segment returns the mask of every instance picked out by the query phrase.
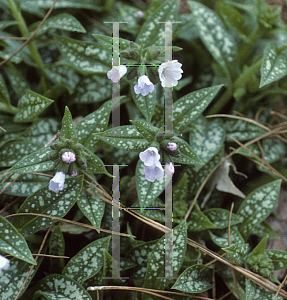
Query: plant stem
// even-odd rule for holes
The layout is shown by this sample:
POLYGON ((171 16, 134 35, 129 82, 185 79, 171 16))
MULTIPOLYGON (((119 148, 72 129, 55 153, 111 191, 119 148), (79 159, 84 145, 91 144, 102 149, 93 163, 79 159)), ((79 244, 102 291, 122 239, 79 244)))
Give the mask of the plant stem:
POLYGON ((2 103, 0 103, 0 111, 5 111, 15 115, 18 111, 18 108, 11 105, 9 106, 2 103))
MULTIPOLYGON (((20 11, 14 1, 15 0, 7 0, 8 3, 10 7, 12 13, 15 19, 18 23, 19 28, 23 36, 27 36, 29 35, 29 31, 25 21, 20 11)), ((44 65, 38 50, 37 50, 33 41, 30 41, 28 44, 29 49, 32 57, 40 69, 41 74, 45 79, 44 65)))

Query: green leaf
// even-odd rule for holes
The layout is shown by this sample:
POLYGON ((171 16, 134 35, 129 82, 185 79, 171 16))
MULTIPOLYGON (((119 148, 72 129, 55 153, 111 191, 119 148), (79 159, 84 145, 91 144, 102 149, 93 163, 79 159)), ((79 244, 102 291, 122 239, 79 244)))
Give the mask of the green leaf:
MULTIPOLYGON (((204 211, 204 213, 217 228, 220 229, 227 228, 229 225, 229 218, 230 212, 227 210, 218 208, 215 208, 204 211)), ((233 213, 232 215, 231 222, 231 226, 235 225, 241 222, 242 220, 237 215, 233 213)))
MULTIPOLYGON (((49 189, 49 186, 45 186, 27 198, 21 206, 18 213, 34 213, 48 215, 57 217, 61 218, 64 217, 75 203, 81 190, 83 181, 83 176, 77 176, 65 180, 64 190, 62 191, 54 192, 49 189)), ((28 215, 20 215, 13 218, 13 224, 23 236, 28 236, 40 230, 48 227, 54 222, 53 218, 47 218, 38 216, 28 215)))
MULTIPOLYGON (((75 8, 88 9, 96 11, 102 11, 104 7, 102 6, 103 2, 102 0, 58 0, 55 6, 56 10, 58 8, 75 8)), ((35 0, 26 0, 23 2, 21 2, 21 9, 29 11, 31 10, 31 7, 36 7, 34 6, 41 8, 50 9, 54 2, 53 0, 47 0, 43 1, 35 0)))
POLYGON ((172 276, 176 276, 179 271, 185 256, 187 236, 186 224, 184 221, 173 229, 173 233, 171 236, 171 232, 167 233, 158 241, 149 257, 146 274, 144 285, 145 288, 151 288, 159 290, 163 290, 173 279, 159 278, 160 277, 165 277, 165 258, 166 253, 165 243, 166 235, 169 235, 170 240, 172 239, 172 252, 172 256, 170 259, 171 268, 172 276))
POLYGON ((225 28, 221 20, 217 14, 212 10, 208 8, 204 5, 200 3, 193 1, 188 1, 190 8, 195 19, 196 26, 198 30, 200 38, 204 44, 218 64, 222 67, 227 74, 231 74, 232 79, 237 75, 238 69, 237 54, 237 50, 236 43, 233 37, 225 28))
POLYGON ((73 122, 72 116, 68 107, 66 105, 65 110, 65 112, 62 121, 62 125, 61 132, 60 136, 70 139, 77 136, 76 130, 74 125, 73 122))
POLYGON ((4 79, 0 73, 0 102, 1 102, 7 105, 7 106, 11 106, 9 93, 8 92, 4 79))
POLYGON ((52 161, 50 161, 49 156, 52 150, 51 151, 50 147, 46 147, 38 150, 23 158, 11 168, 7 171, 10 173, 12 172, 21 174, 26 173, 37 172, 41 172, 49 170, 53 170, 55 167, 55 163, 52 161))
POLYGON ((87 172, 98 174, 105 174, 111 177, 114 177, 109 173, 108 173, 106 169, 102 160, 96 155, 89 150, 87 149, 85 149, 85 153, 86 151, 90 156, 87 160, 87 172))
POLYGON ((81 283, 95 275, 96 275, 103 266, 104 260, 104 253, 108 248, 110 240, 110 237, 111 236, 99 239, 89 244, 80 251, 72 258, 70 260, 64 269, 62 274, 81 283))
MULTIPOLYGON (((273 300, 274 298, 274 294, 262 287, 251 281, 250 280, 248 284, 246 284, 246 300, 273 300)), ((277 296, 276 300, 282 300, 282 297, 277 296)), ((246 280, 247 282, 247 279, 246 280)))
POLYGON ((154 112, 156 100, 156 91, 154 91, 146 96, 144 96, 141 94, 136 94, 134 90, 134 87, 137 83, 137 77, 135 77, 131 85, 131 89, 132 97, 137 106, 148 122, 150 122, 152 118, 154 112))
POLYGON ((96 134, 96 138, 97 138, 106 143, 120 149, 131 152, 133 151, 137 152, 139 151, 143 151, 147 148, 149 143, 148 143, 138 131, 134 125, 124 125, 122 126, 113 128, 101 133, 96 134))
POLYGON ((210 221, 208 217, 203 213, 201 211, 197 203, 196 203, 194 207, 194 211, 192 211, 188 219, 188 231, 195 232, 201 231, 203 230, 215 228, 214 224, 210 221))
POLYGON ((30 122, 35 120, 39 114, 41 114, 48 106, 54 102, 54 101, 32 91, 27 91, 24 96, 22 96, 18 103, 18 106, 19 110, 17 113, 14 118, 14 122, 30 122))
POLYGON ((112 98, 112 81, 102 75, 101 75, 95 74, 97 75, 92 75, 84 77, 77 86, 74 97, 73 98, 72 103, 87 104, 92 103, 96 103, 104 101, 104 100, 112 98))
POLYGON ((197 156, 203 163, 207 163, 210 159, 220 151, 224 142, 225 136, 225 129, 223 123, 220 119, 207 120, 203 117, 199 117, 193 124, 195 127, 191 129, 189 137, 189 143, 197 156))
POLYGON ((276 270, 285 269, 287 266, 287 253, 286 251, 274 250, 265 250, 265 251, 272 260, 274 266, 274 270, 276 270))
MULTIPOLYGON (((210 231, 209 232, 211 238, 213 242, 217 245, 222 248, 224 248, 228 247, 228 231, 225 230, 220 236, 213 234, 218 232, 218 230, 214 231, 214 233, 210 231)), ((231 227, 230 230, 230 244, 240 244, 244 243, 244 240, 238 230, 233 227, 231 227)))
POLYGON ((5 219, 1 216, 0 217, 0 229, 1 227, 0 236, 0 250, 13 256, 19 259, 27 262, 31 264, 36 265, 36 263, 26 242, 24 238, 10 222, 5 219))
MULTIPOLYGON (((67 13, 61 13, 63 14, 58 14, 55 16, 48 18, 40 28, 36 34, 36 36, 39 36, 45 33, 51 29, 59 29, 68 31, 79 32, 85 33, 87 31, 85 29, 77 19, 73 16, 67 13)), ((32 32, 39 26, 40 22, 36 22, 38 23, 34 23, 29 29, 31 33, 32 32)))
MULTIPOLYGON (((4 192, 4 194, 23 197, 28 197, 39 189, 46 185, 47 185, 49 179, 47 177, 30 174, 23 174, 20 181, 16 181, 11 185, 11 182, 15 180, 19 175, 20 174, 14 174, 0 186, 0 192, 6 188, 4 192), (8 185, 10 185, 10 186, 9 188, 8 185)), ((5 180, 5 177, 1 178, 5 180)), ((10 175, 12 174, 7 174, 10 175)))
POLYGON ((265 250, 267 241, 267 237, 266 237, 262 239, 258 245, 254 248, 249 256, 249 258, 250 258, 259 254, 263 254, 265 250))
POLYGON ((255 235, 262 237, 266 237, 266 236, 270 238, 274 238, 278 239, 279 237, 278 235, 266 221, 263 221, 263 222, 256 226, 252 229, 252 234, 255 235))
MULTIPOLYGON (((105 207, 105 203, 103 200, 96 196, 82 189, 82 190, 77 200, 77 204, 83 213, 89 220, 92 224, 94 226, 99 228, 101 225, 101 221, 104 213, 105 207)), ((96 194, 100 193, 94 189, 91 188, 91 186, 84 182, 84 188, 96 194)))
POLYGON ((48 276, 38 282, 36 286, 37 292, 35 293, 35 297, 46 295, 52 300, 62 299, 77 300, 81 299, 82 300, 93 300, 89 294, 82 285, 70 278, 66 276, 55 274, 48 276))
POLYGON ((26 78, 27 77, 23 75, 22 70, 16 68, 8 67, 3 66, 6 74, 10 83, 12 88, 18 97, 21 97, 29 90, 30 86, 26 78))
POLYGON ((180 151, 180 156, 179 158, 175 157, 172 158, 174 162, 185 164, 193 164, 202 165, 202 161, 197 157, 192 148, 186 141, 182 139, 175 136, 171 138, 171 141, 176 143, 179 151, 180 151))
MULTIPOLYGON (((63 234, 62 234, 60 225, 58 223, 58 226, 54 227, 52 230, 49 240, 49 255, 60 256, 64 256, 65 254, 65 242, 63 234)), ((61 272, 64 268, 65 263, 64 258, 52 258, 51 256, 50 261, 50 271, 61 272)))
POLYGON ((189 202, 187 201, 188 193, 188 184, 187 175, 185 171, 183 175, 173 188, 173 217, 176 218, 183 218, 188 210, 189 206, 189 202))
POLYGON ((1 21, 0 25, 0 29, 1 31, 7 28, 8 27, 9 27, 13 25, 17 25, 18 24, 17 21, 1 21))
POLYGON ((85 75, 89 74, 98 73, 106 73, 110 70, 111 66, 111 54, 105 50, 101 48, 98 44, 92 42, 88 42, 72 39, 64 36, 54 35, 54 38, 61 53, 64 58, 63 64, 70 66, 85 75))
POLYGON ((136 127, 139 133, 149 142, 151 142, 155 140, 156 134, 157 134, 159 130, 158 128, 153 126, 149 123, 144 121, 131 121, 136 127))
POLYGON ((162 180, 156 180, 153 182, 151 182, 145 179, 144 169, 145 167, 144 163, 140 160, 139 159, 136 168, 136 174, 135 172, 136 179, 137 193, 140 205, 142 208, 146 207, 153 201, 164 191, 165 187, 165 178, 164 176, 162 180))
POLYGON ((285 76, 287 73, 287 59, 286 55, 279 51, 276 43, 271 43, 265 48, 263 56, 263 60, 260 71, 261 73, 260 88, 278 80, 285 76))
POLYGON ((173 127, 174 131, 181 134, 190 123, 198 117, 215 97, 223 85, 219 85, 211 87, 204 88, 200 90, 192 92, 182 97, 175 102, 173 106, 173 118, 174 116, 173 127))
MULTIPOLYGON (((101 45, 107 50, 110 52, 113 50, 113 37, 106 36, 104 35, 96 34, 92 34, 96 39, 100 45, 101 45)), ((120 50, 122 51, 129 47, 131 41, 123 38, 121 36, 120 41, 120 50)), ((138 46, 139 48, 139 45, 138 46)))
POLYGON ((11 166, 24 157, 35 151, 39 149, 39 144, 31 143, 30 141, 24 140, 16 140, 18 141, 14 141, 6 143, 5 145, 1 147, 0 166, 1 167, 9 167, 11 166))
POLYGON ((93 152, 99 145, 99 141, 94 137, 93 133, 101 132, 107 129, 108 121, 109 123, 109 118, 112 107, 112 101, 107 101, 98 109, 92 113, 87 116, 78 123, 76 127, 76 135, 77 133, 79 143, 80 143, 93 152))
POLYGON ((239 243, 241 244, 234 244, 226 248, 222 248, 222 250, 223 250, 229 254, 232 258, 232 262, 235 264, 240 265, 244 261, 244 257, 246 256, 249 246, 250 245, 243 243, 239 243))
POLYGON ((248 195, 243 202, 239 208, 237 212, 237 216, 244 220, 238 226, 239 232, 241 233, 245 241, 246 241, 248 237, 252 230, 252 228, 259 224, 267 218, 272 211, 277 201, 280 189, 281 184, 281 180, 277 180, 260 187, 248 195))
POLYGON ((37 264, 33 269, 31 273, 29 273, 31 266, 30 264, 20 260, 16 259, 10 259, 10 265, 9 269, 1 272, 1 276, 0 293, 2 299, 9 300, 14 300, 18 294, 20 289, 25 282, 24 288, 22 290, 19 296, 21 296, 27 288, 32 280, 38 269, 41 264, 42 258, 43 257, 39 257, 37 264))
POLYGON ((232 119, 232 118, 225 121, 226 135, 226 141, 231 142, 235 142, 230 138, 232 137, 239 141, 246 141, 260 136, 266 133, 266 129, 265 129, 260 126, 248 121, 244 120, 232 119))
MULTIPOLYGON (((161 222, 165 222, 165 218, 164 211, 165 209, 164 204, 161 199, 157 198, 151 202, 147 207, 142 207, 139 211, 138 209, 138 213, 144 216, 153 220, 161 222)), ((134 207, 139 207, 139 201, 137 201, 131 206, 134 207)))
POLYGON ((212 272, 210 268, 210 267, 202 265, 193 265, 180 274, 179 277, 175 283, 172 287, 172 289, 175 289, 183 292, 192 293, 199 293, 203 292, 212 288, 213 286, 211 283, 212 279, 211 276, 212 272))
POLYGON ((165 3, 164 3, 154 12, 150 16, 143 25, 136 39, 136 43, 141 44, 145 47, 156 46, 165 46, 165 23, 157 23, 160 22, 174 22, 178 21, 178 16, 177 12, 179 1, 177 0, 171 0, 165 3))

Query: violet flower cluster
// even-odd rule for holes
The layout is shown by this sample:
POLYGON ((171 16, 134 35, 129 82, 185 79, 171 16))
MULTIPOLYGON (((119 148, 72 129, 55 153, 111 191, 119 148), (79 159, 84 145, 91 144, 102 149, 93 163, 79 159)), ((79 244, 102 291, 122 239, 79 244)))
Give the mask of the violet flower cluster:
MULTIPOLYGON (((158 69, 158 73, 161 83, 162 87, 172 87, 177 85, 179 79, 181 79, 183 71, 181 68, 182 64, 176 60, 172 60, 161 64, 158 69)), ((146 97, 150 93, 152 93, 154 89, 154 85, 146 75, 143 75, 138 78, 138 83, 134 86, 134 90, 136 94, 140 94, 146 97)), ((127 68, 124 64, 119 66, 115 66, 107 73, 107 77, 115 83, 119 82, 120 78, 122 78, 127 72, 127 68)))
MULTIPOLYGON (((153 182, 157 179, 158 180, 162 180, 164 175, 164 170, 167 176, 170 176, 174 174, 174 167, 172 163, 173 162, 167 163, 165 165, 165 169, 162 168, 162 166, 160 160, 160 156, 158 152, 158 149, 154 147, 149 147, 149 148, 139 154, 140 159, 145 165, 144 171, 145 177, 145 179, 151 182, 153 182)), ((167 147, 169 150, 173 151, 177 149, 177 147, 176 143, 169 143, 167 147)))

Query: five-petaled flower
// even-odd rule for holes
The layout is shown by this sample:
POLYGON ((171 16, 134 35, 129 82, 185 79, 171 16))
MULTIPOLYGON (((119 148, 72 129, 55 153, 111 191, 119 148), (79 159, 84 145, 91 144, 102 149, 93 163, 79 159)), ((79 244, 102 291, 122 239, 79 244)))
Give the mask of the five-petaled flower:
POLYGON ((125 65, 121 65, 119 66, 113 66, 111 70, 107 72, 107 77, 114 83, 115 83, 119 82, 120 78, 122 78, 127 72, 127 67, 125 65))
POLYGON ((144 167, 145 179, 151 182, 153 182, 157 179, 158 180, 162 180, 164 175, 164 171, 162 167, 160 162, 159 161, 154 164, 155 165, 149 166, 144 167))
POLYGON ((177 144, 173 142, 169 142, 167 148, 172 151, 175 151, 177 148, 177 144))
POLYGON ((71 163, 75 161, 76 159, 76 157, 74 153, 70 151, 66 151, 68 152, 64 152, 62 155, 62 160, 65 162, 70 164, 71 163))
POLYGON ((10 266, 10 260, 1 255, 0 256, 0 274, 2 270, 7 270, 10 266))
POLYGON ((174 167, 171 161, 168 165, 168 163, 165 164, 165 171, 166 175, 170 176, 174 174, 174 167))
POLYGON ((178 80, 181 79, 183 71, 181 68, 182 64, 180 63, 176 60, 172 60, 161 64, 158 69, 159 77, 160 78, 162 87, 172 87, 177 85, 178 84, 178 80))
POLYGON ((140 94, 140 93, 144 96, 146 96, 154 90, 154 86, 153 84, 146 75, 143 75, 139 77, 138 82, 134 87, 134 90, 136 94, 140 94))
POLYGON ((49 189, 55 192, 56 191, 60 190, 61 192, 64 188, 65 177, 65 173, 61 172, 56 172, 55 176, 50 180, 49 189))
POLYGON ((160 156, 158 153, 158 149, 154 147, 149 147, 149 148, 139 154, 139 156, 142 162, 144 162, 145 166, 152 166, 159 162, 160 156))

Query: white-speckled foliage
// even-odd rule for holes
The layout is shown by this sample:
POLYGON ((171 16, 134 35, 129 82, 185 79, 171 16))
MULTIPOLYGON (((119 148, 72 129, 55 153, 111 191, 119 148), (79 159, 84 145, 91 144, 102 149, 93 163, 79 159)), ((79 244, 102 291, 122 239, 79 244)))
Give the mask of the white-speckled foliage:
POLYGON ((90 150, 94 152, 100 143, 96 139, 94 133, 102 132, 107 129, 110 114, 112 107, 112 101, 106 101, 101 107, 92 113, 88 115, 77 124, 76 129, 76 133, 78 137, 78 142, 90 150))
MULTIPOLYGON (((61 218, 65 216, 69 211, 75 203, 82 188, 83 176, 77 176, 73 178, 69 178, 65 180, 64 190, 56 192, 49 190, 49 186, 45 186, 27 198, 21 206, 17 213, 34 213, 48 215, 57 217, 61 218)), ((53 218, 47 218, 38 216, 28 215, 20 215, 13 218, 13 224, 23 236, 28 236, 40 230, 49 227, 53 222, 53 218)))
POLYGON ((70 139, 74 137, 76 137, 76 131, 73 121, 71 113, 68 107, 66 105, 64 115, 62 121, 62 126, 60 136, 67 138, 65 139, 70 139))
POLYGON ((215 97, 221 88, 223 86, 221 85, 211 87, 202 89, 188 94, 182 97, 175 102, 173 106, 173 128, 176 133, 182 134, 185 128, 202 113, 209 104, 215 97))
POLYGON ((211 272, 210 267, 209 267, 202 265, 195 265, 188 268, 182 273, 179 276, 179 277, 176 282, 172 287, 174 289, 185 292, 190 293, 199 293, 208 290, 214 286, 211 283, 211 272))
POLYGON ((148 143, 138 131, 134 125, 124 125, 116 128, 110 129, 104 132, 96 134, 96 138, 114 147, 128 151, 143 151, 148 147, 148 143))
MULTIPOLYGON (((94 38, 95 37, 99 44, 103 46, 106 50, 111 51, 113 50, 113 38, 111 37, 98 34, 93 34, 94 38)), ((130 46, 130 41, 121 37, 120 40, 120 49, 121 51, 126 49, 126 48, 130 46)), ((121 26, 120 24, 120 28, 121 30, 121 26)))
MULTIPOLYGON (((210 230, 209 233, 212 240, 215 244, 222 248, 224 248, 228 247, 228 230, 226 229, 223 231, 225 232, 221 231, 221 232, 217 230, 210 230)), ((244 243, 244 240, 238 230, 233 227, 231 227, 230 232, 230 243, 231 245, 236 244, 240 244, 244 243)))
POLYGON ((263 57, 263 61, 260 69, 261 73, 260 88, 261 88, 273 82, 276 82, 287 74, 287 57, 285 53, 283 52, 278 51, 278 46, 274 43, 270 43, 265 49, 263 57))
POLYGON ((12 105, 11 104, 10 101, 10 97, 3 77, 0 73, 0 103, 2 103, 8 106, 12 105))
POLYGON ((104 259, 104 253, 108 248, 110 240, 110 237, 105 237, 97 240, 89 244, 80 251, 72 258, 70 260, 64 269, 62 274, 77 281, 81 283, 91 277, 97 274, 98 271, 103 267, 104 259))
MULTIPOLYGON (((230 213, 228 210, 219 208, 213 208, 211 209, 205 210, 204 213, 217 228, 220 229, 227 228, 229 225, 229 217, 230 213)), ((240 217, 233 213, 232 215, 231 222, 231 226, 235 225, 241 222, 242 221, 240 217)))
POLYGON ((187 220, 187 226, 189 231, 192 232, 197 232, 208 229, 215 229, 216 227, 206 215, 202 212, 201 211, 198 205, 199 204, 195 204, 193 211, 191 212, 189 217, 187 220))
MULTIPOLYGON (((246 300, 273 300, 274 298, 274 294, 268 291, 264 288, 256 284, 250 280, 246 279, 246 282, 248 282, 246 285, 246 300)), ((277 297, 276 299, 281 300, 282 300, 282 297, 278 296, 277 297)))
POLYGON ((202 4, 194 1, 188 1, 191 10, 194 17, 198 32, 201 39, 210 53, 219 65, 223 68, 225 72, 233 77, 238 72, 237 51, 237 47, 234 38, 225 28, 222 21, 216 13, 202 4))
POLYGON ((83 286, 76 281, 66 276, 55 274, 46 277, 39 282, 35 288, 37 291, 34 295, 40 297, 42 296, 47 299, 55 300, 59 299, 80 300, 78 299, 85 300, 92 300, 92 299, 88 292, 84 288, 83 286))
POLYGON ((149 142, 151 142, 155 140, 155 135, 156 137, 157 132, 159 132, 159 130, 158 128, 153 126, 147 122, 143 121, 132 121, 132 122, 136 127, 139 133, 149 142))
POLYGON ((189 137, 189 143, 192 148, 198 157, 203 163, 207 163, 210 159, 220 151, 224 142, 225 136, 225 129, 223 123, 220 119, 208 120, 202 117, 200 117, 193 123, 193 127, 190 132, 189 137))
MULTIPOLYGON (((48 18, 46 22, 43 25, 38 31, 35 36, 39 36, 43 34, 52 29, 58 29, 75 32, 81 32, 83 33, 87 31, 85 29, 78 20, 73 16, 67 13, 63 13, 57 15, 53 17, 48 18)), ((29 31, 34 31, 40 23, 34 23, 29 29, 31 30, 29 31)))
POLYGON ((253 123, 243 120, 234 119, 230 118, 231 119, 227 119, 224 123, 226 130, 226 141, 230 142, 233 141, 230 137, 234 138, 239 141, 244 141, 252 139, 262 135, 262 134, 267 133, 265 129, 253 123))
POLYGON ((234 244, 228 247, 222 249, 229 254, 230 254, 233 263, 237 265, 241 265, 247 253, 249 246, 249 245, 244 243, 240 243, 238 244, 234 244))
POLYGON ((7 220, 0 216, 0 250, 13 256, 14 257, 27 262, 31 264, 36 264, 36 263, 26 242, 24 238, 11 223, 7 220))
POLYGON ((47 98, 43 96, 32 91, 27 91, 25 95, 22 96, 18 103, 18 106, 19 110, 15 116, 14 119, 15 122, 30 122, 35 120, 39 114, 41 114, 49 105, 53 103, 53 100, 47 98))
POLYGON ((10 268, 4 272, 1 272, 1 276, 0 293, 2 299, 9 300, 14 300, 19 291, 25 281, 25 285, 20 295, 24 294, 23 293, 29 285, 37 271, 42 261, 42 257, 39 257, 37 264, 32 271, 28 277, 28 275, 31 268, 31 264, 14 258, 10 260, 10 268))
POLYGON ((281 180, 276 180, 272 182, 258 188, 247 196, 236 213, 239 217, 243 219, 243 222, 238 225, 239 231, 242 235, 245 240, 246 241, 253 227, 260 223, 267 218, 272 211, 277 201, 280 189, 281 184, 281 180))
POLYGON ((145 207, 146 207, 154 200, 164 191, 165 187, 165 177, 161 180, 156 180, 153 182, 148 181, 145 179, 144 168, 145 168, 144 163, 140 160, 138 160, 138 161, 135 174, 136 178, 137 194, 139 199, 140 206, 144 208, 145 207))
POLYGON ((96 227, 101 227, 101 221, 104 213, 105 207, 105 202, 101 199, 85 190, 86 189, 96 194, 99 194, 99 192, 92 188, 91 187, 91 186, 84 182, 83 186, 84 186, 77 200, 77 204, 80 209, 84 215, 88 218, 92 225, 96 227))
POLYGON ((72 67, 78 71, 86 75, 96 73, 107 73, 110 68, 110 53, 103 49, 97 44, 92 42, 85 42, 78 40, 72 39, 64 36, 54 35, 58 47, 65 60, 62 62, 72 67))
POLYGON ((286 251, 276 250, 267 250, 269 249, 265 250, 265 251, 272 260, 274 266, 274 270, 285 269, 287 266, 287 255, 286 251))
MULTIPOLYGON (((65 254, 65 240, 61 230, 61 227, 58 223, 58 226, 55 226, 52 230, 49 240, 49 254, 52 255, 64 256, 65 254)), ((65 263, 64 258, 56 258, 56 259, 51 257, 50 260, 50 269, 51 269, 55 268, 61 272, 63 270, 65 263)))
POLYGON ((172 258, 170 260, 169 264, 172 269, 167 272, 172 272, 172 276, 176 276, 180 269, 185 255, 186 249, 187 233, 186 224, 187 223, 183 222, 175 227, 172 232, 172 237, 171 236, 171 232, 167 233, 159 240, 153 249, 151 255, 149 256, 146 275, 144 285, 145 288, 161 289, 163 290, 168 284, 172 282, 172 279, 158 278, 161 277, 165 277, 165 237, 167 234, 169 235, 169 239, 172 238, 172 258))
MULTIPOLYGON (((159 23, 157 22, 175 22, 178 20, 178 16, 176 12, 178 7, 179 1, 177 0, 171 0, 162 4, 150 17, 144 24, 141 29, 136 39, 136 42, 143 45, 144 47, 157 46, 164 46, 165 42, 165 24, 159 23)), ((177 25, 173 25, 174 28, 177 25)))

